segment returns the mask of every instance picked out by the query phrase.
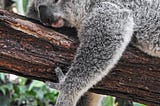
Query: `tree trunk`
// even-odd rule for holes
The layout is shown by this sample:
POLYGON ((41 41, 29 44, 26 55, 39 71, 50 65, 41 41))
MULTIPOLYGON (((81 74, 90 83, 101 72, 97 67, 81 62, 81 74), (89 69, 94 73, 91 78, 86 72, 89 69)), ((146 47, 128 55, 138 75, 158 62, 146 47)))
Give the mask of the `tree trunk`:
MULTIPOLYGON (((77 48, 79 43, 76 37, 76 31, 73 29, 63 28, 59 30, 55 29, 47 28, 43 26, 38 22, 28 18, 13 14, 3 10, 0 10, 0 71, 3 72, 10 73, 44 81, 49 80, 54 82, 58 81, 54 71, 54 67, 60 66, 65 73, 67 71, 74 57, 77 48), (53 30, 59 31, 59 33, 53 30)), ((89 91, 102 94, 107 94, 112 95, 118 97, 124 98, 153 106, 157 106, 160 102, 160 59, 158 58, 152 57, 145 54, 138 49, 132 46, 129 46, 123 55, 121 59, 114 69, 105 78, 92 88, 89 91)))

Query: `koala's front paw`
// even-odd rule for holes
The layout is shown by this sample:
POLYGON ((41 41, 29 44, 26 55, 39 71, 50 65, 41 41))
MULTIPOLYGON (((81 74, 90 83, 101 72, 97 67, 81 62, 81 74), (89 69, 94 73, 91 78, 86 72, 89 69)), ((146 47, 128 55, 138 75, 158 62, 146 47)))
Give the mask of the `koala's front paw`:
POLYGON ((45 82, 47 86, 49 86, 51 88, 59 90, 60 86, 60 85, 63 81, 65 76, 62 71, 58 66, 55 70, 57 76, 59 80, 59 83, 56 83, 48 81, 45 82))
POLYGON ((59 79, 59 82, 63 82, 61 81, 63 80, 65 76, 60 67, 57 67, 55 70, 56 74, 59 79))

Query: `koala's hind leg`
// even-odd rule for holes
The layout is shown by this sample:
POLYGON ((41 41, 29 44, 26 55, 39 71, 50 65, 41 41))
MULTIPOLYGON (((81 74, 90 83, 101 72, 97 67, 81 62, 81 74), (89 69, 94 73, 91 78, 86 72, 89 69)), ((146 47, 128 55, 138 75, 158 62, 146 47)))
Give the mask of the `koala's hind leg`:
POLYGON ((143 34, 135 33, 138 35, 135 35, 134 44, 134 46, 138 47, 139 49, 148 54, 152 56, 159 57, 160 57, 160 35, 159 31, 154 31, 156 32, 145 33, 147 34, 143 34))
POLYGON ((59 89, 59 83, 62 81, 63 81, 64 76, 65 77, 63 72, 62 71, 60 67, 57 67, 55 70, 55 72, 60 82, 56 83, 48 81, 45 82, 47 86, 49 86, 51 88, 57 89, 58 90, 59 89))

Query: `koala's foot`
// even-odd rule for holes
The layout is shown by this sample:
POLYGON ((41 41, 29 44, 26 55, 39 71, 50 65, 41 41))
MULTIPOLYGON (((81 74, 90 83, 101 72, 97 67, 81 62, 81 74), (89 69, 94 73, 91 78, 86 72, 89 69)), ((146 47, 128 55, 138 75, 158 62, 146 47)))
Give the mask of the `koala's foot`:
POLYGON ((58 66, 55 70, 57 76, 59 80, 59 83, 56 83, 48 81, 45 82, 48 87, 49 85, 49 87, 54 89, 59 90, 60 86, 60 84, 63 80, 65 75, 64 75, 62 71, 58 66))

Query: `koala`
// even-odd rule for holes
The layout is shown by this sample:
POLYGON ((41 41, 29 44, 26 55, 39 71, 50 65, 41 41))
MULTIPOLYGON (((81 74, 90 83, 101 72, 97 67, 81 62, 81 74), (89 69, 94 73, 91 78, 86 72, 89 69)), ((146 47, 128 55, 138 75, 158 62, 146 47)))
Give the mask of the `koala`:
POLYGON ((110 70, 114 67, 121 57, 127 46, 130 43, 146 53, 153 56, 160 57, 160 1, 158 0, 33 0, 30 5, 29 10, 27 15, 32 18, 38 19, 45 25, 54 27, 59 28, 64 26, 71 27, 75 27, 77 30, 80 43, 73 61, 70 68, 65 76, 60 68, 56 68, 56 72, 60 80, 58 84, 54 83, 47 83, 51 86, 59 90, 59 94, 57 102, 55 106, 75 106, 82 95, 90 88, 99 81, 110 72, 110 70))

